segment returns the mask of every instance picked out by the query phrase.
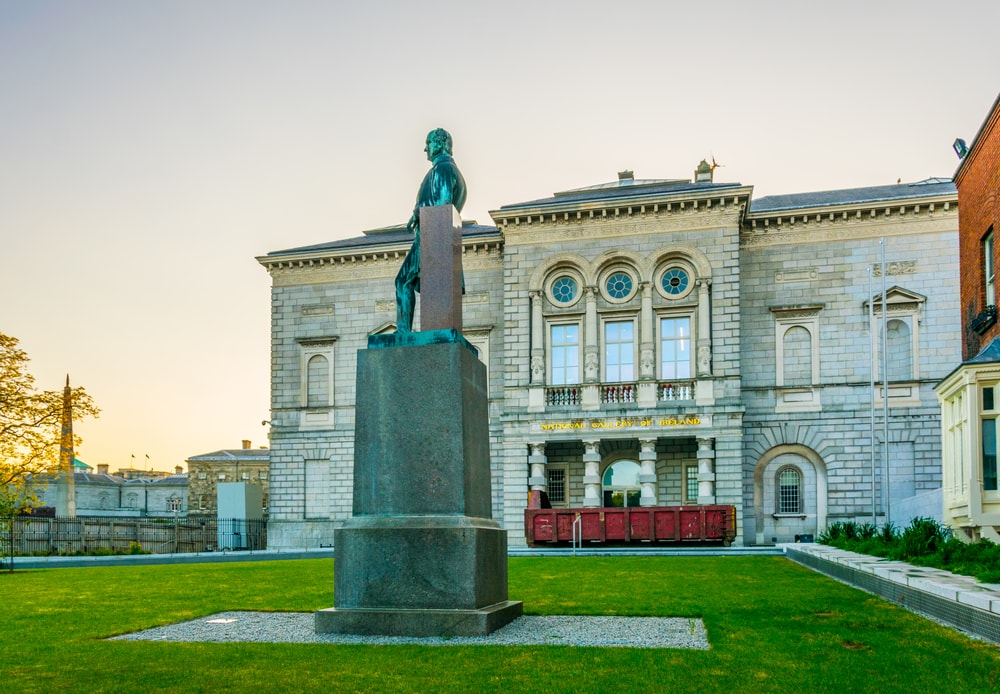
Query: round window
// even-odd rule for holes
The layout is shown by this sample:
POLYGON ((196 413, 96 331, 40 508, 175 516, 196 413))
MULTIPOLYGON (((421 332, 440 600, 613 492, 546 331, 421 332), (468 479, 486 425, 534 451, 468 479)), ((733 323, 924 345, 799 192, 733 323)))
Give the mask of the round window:
POLYGON ((607 278, 605 286, 607 293, 611 298, 620 300, 625 299, 632 294, 633 288, 633 280, 626 272, 615 272, 607 278))
POLYGON ((663 290, 667 295, 678 296, 683 294, 687 291, 690 282, 689 277, 686 271, 678 267, 672 267, 665 271, 661 279, 661 285, 663 290))
POLYGON ((571 277, 564 275, 555 280, 551 286, 551 294, 554 301, 558 303, 569 303, 575 300, 578 294, 578 285, 576 280, 571 277))

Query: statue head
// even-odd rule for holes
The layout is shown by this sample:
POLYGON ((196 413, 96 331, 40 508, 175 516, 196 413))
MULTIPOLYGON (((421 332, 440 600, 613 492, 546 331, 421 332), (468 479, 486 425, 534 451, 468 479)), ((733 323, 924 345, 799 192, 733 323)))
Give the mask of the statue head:
POLYGON ((452 139, 450 134, 445 130, 441 128, 437 128, 428 134, 424 151, 427 153, 428 159, 432 160, 437 156, 443 153, 448 155, 452 155, 452 139))

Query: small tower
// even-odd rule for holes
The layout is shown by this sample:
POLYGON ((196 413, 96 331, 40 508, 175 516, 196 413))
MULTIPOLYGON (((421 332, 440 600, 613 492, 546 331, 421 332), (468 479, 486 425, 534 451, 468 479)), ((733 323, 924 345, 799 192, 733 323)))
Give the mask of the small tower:
POLYGON ((703 159, 694 172, 695 178, 695 182, 713 182, 713 166, 703 159))
POLYGON ((75 462, 74 441, 72 423, 72 393, 68 374, 63 394, 63 405, 61 419, 61 429, 59 463, 56 478, 56 516, 61 517, 67 517, 71 518, 76 516, 75 492, 75 462))

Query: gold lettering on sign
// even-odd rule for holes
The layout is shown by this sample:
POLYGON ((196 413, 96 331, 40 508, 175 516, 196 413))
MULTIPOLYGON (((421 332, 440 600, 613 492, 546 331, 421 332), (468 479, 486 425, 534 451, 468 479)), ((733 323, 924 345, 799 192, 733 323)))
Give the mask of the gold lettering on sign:
POLYGON ((638 428, 656 426, 662 427, 677 426, 692 426, 701 424, 700 416, 679 416, 675 417, 657 419, 643 418, 608 420, 592 420, 588 422, 577 420, 569 422, 541 423, 539 428, 543 431, 556 431, 594 429, 606 430, 627 428, 638 428))

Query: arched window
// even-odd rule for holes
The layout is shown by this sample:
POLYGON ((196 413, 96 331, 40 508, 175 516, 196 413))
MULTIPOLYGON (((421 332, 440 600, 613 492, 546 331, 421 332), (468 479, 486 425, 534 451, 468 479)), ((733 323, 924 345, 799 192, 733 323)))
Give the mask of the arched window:
POLYGON ((329 363, 324 355, 314 355, 309 359, 308 364, 307 388, 308 390, 307 407, 328 407, 330 403, 329 396, 329 363))
POLYGON ((808 329, 800 326, 793 326, 784 333, 783 340, 783 370, 785 386, 805 386, 812 385, 812 338, 808 329))
POLYGON ((910 327, 904 320, 896 319, 889 319, 887 329, 888 376, 890 381, 904 381, 911 380, 913 371, 912 367, 913 359, 910 327))
POLYGON ((640 467, 637 462, 630 460, 620 460, 608 466, 603 475, 603 506, 608 507, 636 507, 640 506, 641 490, 639 482, 640 467))
POLYGON ((785 467, 778 471, 777 478, 777 487, 778 513, 789 514, 802 513, 801 472, 795 467, 785 467))

